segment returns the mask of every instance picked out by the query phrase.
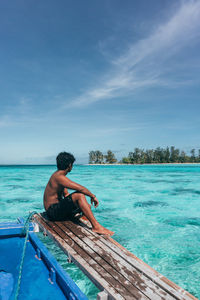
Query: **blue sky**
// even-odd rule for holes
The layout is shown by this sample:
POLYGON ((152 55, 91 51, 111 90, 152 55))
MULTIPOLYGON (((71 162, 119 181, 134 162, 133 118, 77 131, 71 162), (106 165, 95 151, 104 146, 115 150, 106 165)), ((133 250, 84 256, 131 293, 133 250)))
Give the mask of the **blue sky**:
POLYGON ((128 0, 124 1, 114 0, 71 1, 67 0, 49 1, 17 0, 19 1, 0 1, 0 101, 1 105, 0 114, 0 163, 53 163, 58 152, 65 150, 75 154, 78 164, 87 162, 89 151, 98 149, 104 152, 109 149, 113 150, 118 158, 125 156, 136 147, 147 148, 163 147, 173 145, 187 151, 193 148, 200 148, 200 120, 199 116, 200 106, 200 0, 174 1, 168 0, 144 1, 128 0))

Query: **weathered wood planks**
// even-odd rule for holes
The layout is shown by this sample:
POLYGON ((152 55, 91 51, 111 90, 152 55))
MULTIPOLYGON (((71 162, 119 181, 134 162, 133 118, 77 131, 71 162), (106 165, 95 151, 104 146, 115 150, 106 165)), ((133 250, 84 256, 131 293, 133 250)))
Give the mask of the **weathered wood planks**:
POLYGON ((50 222, 44 215, 34 215, 34 221, 39 225, 41 229, 46 231, 47 233, 78 266, 93 282, 101 291, 105 290, 108 294, 110 299, 141 299, 170 300, 175 299, 186 300, 197 299, 173 283, 150 267, 127 250, 110 237, 101 236, 91 231, 89 227, 80 222, 75 223, 71 221, 59 222, 50 222))
POLYGON ((140 274, 127 262, 123 258, 117 254, 110 248, 101 241, 101 237, 95 233, 96 236, 93 235, 93 232, 87 230, 79 225, 76 226, 70 221, 66 222, 63 222, 64 226, 70 229, 74 234, 78 235, 81 239, 83 241, 97 253, 99 257, 101 257, 111 266, 114 273, 123 275, 121 280, 121 284, 124 284, 124 279, 126 280, 126 284, 128 289, 132 289, 134 294, 135 289, 136 288, 150 299, 154 294, 154 299, 175 299, 168 296, 167 293, 164 293, 155 285, 149 280, 140 274), (135 286, 134 291, 132 286, 135 286))

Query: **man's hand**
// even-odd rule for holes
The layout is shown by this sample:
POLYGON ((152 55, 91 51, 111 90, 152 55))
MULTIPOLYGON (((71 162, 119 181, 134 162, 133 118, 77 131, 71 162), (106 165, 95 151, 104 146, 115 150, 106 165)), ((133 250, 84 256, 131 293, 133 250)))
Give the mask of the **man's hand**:
POLYGON ((99 204, 99 202, 97 198, 96 199, 96 195, 95 197, 91 197, 91 202, 92 206, 94 202, 95 209, 99 204))

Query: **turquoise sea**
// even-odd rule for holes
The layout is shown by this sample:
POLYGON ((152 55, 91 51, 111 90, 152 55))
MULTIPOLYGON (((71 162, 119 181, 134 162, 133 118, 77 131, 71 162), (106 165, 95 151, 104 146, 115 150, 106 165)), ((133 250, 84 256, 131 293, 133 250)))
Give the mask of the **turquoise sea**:
MULTIPOLYGON (((98 208, 93 210, 96 217, 102 224, 115 232, 114 238, 125 247, 152 267, 197 297, 200 297, 200 176, 200 165, 165 165, 133 166, 129 165, 119 166, 97 166, 75 165, 69 176, 69 178, 87 187, 99 198, 100 204, 98 208)), ((45 186, 52 172, 56 170, 55 166, 0 166, 0 203, 1 207, 0 222, 15 220, 19 216, 26 217, 32 210, 43 211, 42 199, 45 186)), ((50 250, 90 299, 94 299, 97 292, 96 288, 88 280, 73 264, 68 264, 65 255, 48 239, 39 234, 41 238, 50 250)))

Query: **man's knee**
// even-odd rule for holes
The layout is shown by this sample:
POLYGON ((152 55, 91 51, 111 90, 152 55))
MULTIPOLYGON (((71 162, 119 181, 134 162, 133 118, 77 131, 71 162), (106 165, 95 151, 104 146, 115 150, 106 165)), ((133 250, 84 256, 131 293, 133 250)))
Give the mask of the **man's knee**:
POLYGON ((86 199, 84 194, 80 193, 76 193, 76 199, 79 201, 85 201, 85 199, 86 199))
POLYGON ((74 202, 78 202, 78 204, 82 204, 86 205, 87 203, 87 205, 91 210, 91 206, 87 201, 85 195, 81 193, 74 193, 72 196, 73 203, 74 202))
POLYGON ((87 204, 90 209, 91 209, 91 205, 87 202, 85 195, 81 193, 77 193, 78 201, 80 203, 82 203, 87 204))
POLYGON ((83 198, 84 200, 84 195, 80 193, 75 192, 72 194, 72 198, 73 202, 78 202, 82 200, 83 198))

